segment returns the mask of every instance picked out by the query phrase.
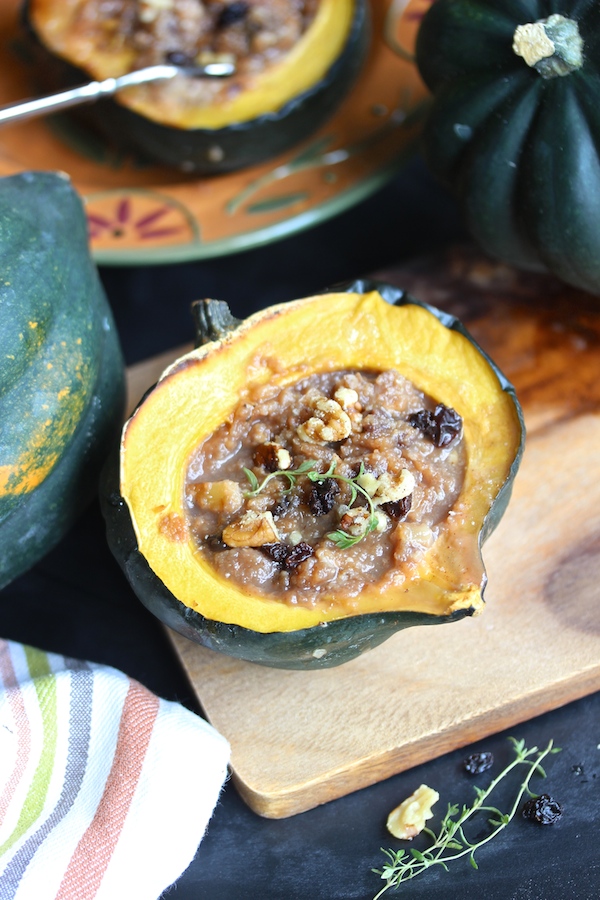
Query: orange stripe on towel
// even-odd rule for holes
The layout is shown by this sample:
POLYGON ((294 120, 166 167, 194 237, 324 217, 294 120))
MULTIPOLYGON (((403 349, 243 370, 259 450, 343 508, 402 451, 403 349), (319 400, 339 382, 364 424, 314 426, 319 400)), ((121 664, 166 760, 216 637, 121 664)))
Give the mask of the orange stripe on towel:
POLYGON ((82 837, 71 858, 55 900, 91 900, 96 894, 118 841, 138 783, 159 706, 159 699, 135 682, 130 682, 122 713, 114 759, 104 792, 91 823, 82 837))

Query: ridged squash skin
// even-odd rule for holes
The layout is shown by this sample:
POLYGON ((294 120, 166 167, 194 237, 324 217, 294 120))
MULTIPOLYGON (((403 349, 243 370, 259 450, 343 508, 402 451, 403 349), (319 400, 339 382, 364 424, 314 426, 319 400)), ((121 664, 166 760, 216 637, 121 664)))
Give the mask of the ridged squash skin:
POLYGON ((391 285, 360 281, 321 295, 268 308, 239 323, 212 300, 197 305, 200 332, 199 348, 173 363, 144 397, 124 428, 120 449, 113 452, 102 476, 101 501, 109 545, 139 599, 162 622, 199 645, 259 664, 292 669, 318 669, 342 664, 406 627, 450 622, 482 611, 485 580, 480 547, 504 513, 523 450, 524 421, 512 387, 454 317, 418 302, 391 285), (192 542, 166 538, 157 516, 183 516, 183 475, 191 448, 225 419, 247 381, 247 364, 267 351, 282 378, 292 378, 295 367, 314 372, 350 368, 385 368, 394 366, 443 403, 453 399, 463 418, 466 440, 470 442, 468 472, 460 499, 466 522, 457 539, 440 542, 409 585, 396 595, 361 594, 361 614, 296 607, 244 593, 219 577, 199 556, 192 542), (152 455, 142 450, 152 445, 152 455))
POLYGON ((88 249, 87 224, 82 202, 65 175, 50 172, 29 172, 0 179, 0 347, 0 588, 30 568, 63 537, 84 507, 97 492, 98 475, 110 445, 120 430, 124 406, 124 364, 112 314, 88 249))
MULTIPOLYGON (((253 166, 288 150, 322 126, 338 107, 351 88, 365 60, 370 38, 370 16, 367 0, 324 0, 327 24, 321 28, 309 29, 302 38, 302 53, 274 67, 270 84, 263 88, 260 79, 247 92, 247 104, 243 89, 229 109, 208 108, 205 116, 208 124, 202 123, 202 114, 180 113, 170 104, 158 108, 142 96, 137 100, 134 92, 76 109, 72 115, 115 145, 139 155, 142 159, 191 173, 207 175, 231 171, 253 166), (315 67, 314 77, 306 77, 315 67), (261 110, 254 115, 248 109, 261 110)), ((66 8, 61 0, 27 0, 24 10, 25 30, 32 40, 38 72, 56 88, 117 76, 129 69, 107 52, 82 51, 79 42, 60 32, 60 21, 66 8)))
POLYGON ((522 269, 551 272, 565 282, 597 295, 600 289, 600 4, 591 0, 436 0, 424 17, 417 36, 416 61, 422 77, 434 96, 423 136, 423 151, 430 169, 455 192, 463 208, 467 227, 484 251, 522 269), (528 62, 512 48, 524 39, 514 34, 519 26, 534 26, 533 35, 541 40, 540 52, 552 55, 528 62), (555 38, 546 44, 545 31, 554 29, 555 38), (572 60, 581 41, 581 58, 572 60))

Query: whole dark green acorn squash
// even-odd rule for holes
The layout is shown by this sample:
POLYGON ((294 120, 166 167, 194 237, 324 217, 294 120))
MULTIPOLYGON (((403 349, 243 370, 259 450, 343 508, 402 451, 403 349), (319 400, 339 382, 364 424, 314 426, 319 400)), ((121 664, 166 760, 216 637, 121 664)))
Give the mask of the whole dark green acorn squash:
MULTIPOLYGON (((340 665, 409 626, 446 623, 481 612, 486 578, 480 546, 496 526, 507 505, 523 448, 524 426, 515 391, 455 317, 420 303, 391 285, 361 281, 321 295, 268 308, 241 322, 231 318, 225 305, 209 300, 195 304, 200 346, 174 362, 142 400, 124 428, 120 445, 105 467, 100 494, 109 544, 140 601, 166 625, 200 645, 260 664, 285 668, 314 669, 340 665), (186 473, 193 450, 229 417, 248 388, 286 386, 311 374, 356 370, 370 372, 394 369, 439 403, 455 410, 461 416, 467 465, 460 493, 423 558, 414 556, 406 580, 368 583, 347 606, 341 573, 331 584, 332 595, 309 605, 289 603, 227 580, 200 551, 187 516, 186 473)), ((378 536, 373 534, 372 555, 382 552, 378 536)))
MULTIPOLYGON (((268 50, 264 69, 241 71, 220 83, 213 82, 215 97, 195 99, 193 80, 178 76, 172 81, 130 88, 111 98, 77 109, 72 114, 116 145, 139 154, 142 158, 191 173, 212 174, 251 166, 287 150, 319 128, 337 108, 358 75, 369 44, 369 10, 366 0, 318 0, 315 15, 290 51, 282 56, 268 50)), ((155 39, 149 29, 154 17, 174 15, 167 4, 107 4, 99 0, 25 0, 24 17, 27 33, 32 37, 39 77, 56 88, 119 76, 149 63, 138 61, 139 46, 150 47, 155 39), (139 20, 130 34, 127 25, 136 15, 139 20)), ((158 40, 165 41, 164 30, 171 29, 165 53, 157 48, 153 65, 187 56, 195 27, 204 41, 202 28, 194 20, 194 8, 188 8, 180 25, 175 18, 157 26, 158 40)), ((238 16, 251 15, 252 3, 222 4, 197 4, 197 16, 216 17, 214 41, 219 41, 220 21, 230 20, 235 31, 238 16)))
POLYGON ((66 176, 48 172, 31 172, 0 179, 0 347, 0 588, 31 567, 59 541, 97 490, 98 475, 109 447, 121 427, 124 404, 124 365, 112 316, 87 245, 87 224, 82 203, 66 176))
POLYGON ((418 33, 416 55, 420 73, 433 94, 433 104, 422 140, 427 164, 460 198, 469 230, 486 252, 520 268, 551 272, 569 284, 596 294, 600 293, 600 3, 591 0, 436 0, 425 15, 418 33))

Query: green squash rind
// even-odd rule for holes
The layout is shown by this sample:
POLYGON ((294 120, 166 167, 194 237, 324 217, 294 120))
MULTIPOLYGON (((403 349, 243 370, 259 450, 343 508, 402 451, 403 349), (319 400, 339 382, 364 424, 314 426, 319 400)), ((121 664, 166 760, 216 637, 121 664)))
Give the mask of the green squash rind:
MULTIPOLYGON (((128 507, 120 494, 119 479, 119 451, 117 447, 107 462, 101 478, 100 500, 109 546, 137 596, 146 608, 169 628, 198 644, 240 659, 272 667, 305 670, 329 668, 342 664, 381 644, 395 633, 409 627, 449 623, 473 614, 474 610, 465 608, 444 617, 414 612, 384 612, 350 616, 296 631, 264 633, 234 625, 208 619, 178 600, 155 574, 139 550, 128 507)), ((507 478, 486 518, 480 533, 480 545, 484 542, 499 522, 510 499, 513 480, 519 466, 524 448, 525 428, 521 409, 513 387, 456 317, 416 300, 400 289, 388 284, 369 280, 360 280, 349 284, 335 285, 328 292, 366 293, 376 289, 388 303, 400 305, 410 303, 429 310, 446 327, 467 337, 491 365, 503 390, 511 396, 521 428, 521 442, 507 478)))
POLYGON ((595 294, 600 293, 600 78, 598 49, 600 30, 600 6, 588 0, 566 0, 560 5, 544 0, 533 3, 516 0, 438 0, 429 9, 420 26, 416 44, 416 64, 434 99, 423 133, 423 152, 429 168, 455 192, 462 206, 469 231, 487 253, 519 268, 552 272, 567 283, 595 294), (543 78, 512 51, 512 36, 517 26, 545 18, 557 11, 577 21, 584 43, 583 67, 563 77, 543 78))
MULTIPOLYGON (((364 63, 370 40, 370 15, 367 0, 356 0, 356 6, 349 34, 342 52, 319 82, 287 102, 279 110, 218 129, 181 129, 162 125, 143 116, 109 98, 73 111, 71 116, 96 132, 109 142, 138 155, 144 160, 179 169, 187 174, 211 175, 250 167, 285 152, 317 131, 333 114, 349 91, 364 63)), ((24 18, 25 28, 33 47, 39 71, 47 74, 56 89, 74 86, 89 80, 88 74, 54 55, 46 49, 30 23, 25 6, 24 18)))
MULTIPOLYGON (((119 462, 117 453, 111 456, 102 473, 100 499, 109 546, 142 604, 165 625, 193 642, 212 650, 237 658, 271 667, 303 670, 329 668, 339 665, 382 643, 399 630, 416 625, 439 624, 441 618, 417 613, 389 613, 354 616, 291 632, 262 633, 235 625, 208 619, 179 601, 155 574, 139 550, 127 505, 119 493, 119 462)), ((463 609, 443 620, 450 622, 469 615, 469 610, 463 609)))
POLYGON ((65 432, 54 438, 49 428, 48 444, 54 447, 57 460, 43 480, 31 492, 0 495, 0 588, 29 569, 61 539, 96 493, 99 472, 120 430, 125 402, 124 362, 112 314, 88 248, 86 218, 81 201, 66 176, 50 172, 29 172, 0 179, 0 258, 4 277, 0 290, 0 337, 3 347, 18 351, 2 361, 0 466, 20 458, 27 448, 28 422, 38 414, 36 396, 44 370, 54 363, 62 341, 69 347, 69 337, 83 335, 81 349, 85 377, 79 378, 79 371, 69 372, 60 366, 74 395, 79 391, 79 405, 65 432), (47 329, 38 347, 19 347, 19 333, 15 335, 15 327, 26 324, 28 319, 47 329))

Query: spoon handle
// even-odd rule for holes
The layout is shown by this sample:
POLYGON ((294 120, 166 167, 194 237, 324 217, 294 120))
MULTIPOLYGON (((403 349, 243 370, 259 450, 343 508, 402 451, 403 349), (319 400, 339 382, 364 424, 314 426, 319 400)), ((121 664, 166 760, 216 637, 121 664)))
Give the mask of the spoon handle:
POLYGON ((234 73, 235 69, 233 65, 227 62, 212 62, 202 66, 182 67, 170 64, 152 66, 128 73, 120 77, 91 82, 60 92, 16 102, 0 107, 0 126, 11 124, 83 104, 93 102, 102 97, 111 96, 125 88, 149 82, 173 78, 177 74, 205 77, 225 77, 234 73))

